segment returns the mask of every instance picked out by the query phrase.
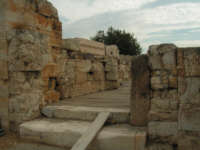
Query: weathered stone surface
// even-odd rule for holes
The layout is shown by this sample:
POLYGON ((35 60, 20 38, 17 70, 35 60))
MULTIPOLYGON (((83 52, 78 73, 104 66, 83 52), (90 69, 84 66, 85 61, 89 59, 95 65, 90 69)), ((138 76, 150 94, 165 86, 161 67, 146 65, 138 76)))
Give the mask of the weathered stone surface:
POLYGON ((110 122, 121 123, 127 123, 129 120, 129 110, 124 109, 112 108, 93 107, 75 106, 47 106, 42 109, 42 113, 46 116, 50 118, 69 119, 74 120, 93 121, 97 116, 99 112, 111 112, 111 114, 108 121, 110 122))
POLYGON ((173 149, 172 145, 166 144, 154 143, 156 144, 152 144, 147 147, 147 150, 173 150, 173 149))
POLYGON ((155 99, 151 99, 151 110, 156 110, 161 112, 165 112, 176 111, 178 108, 178 100, 176 99, 169 99, 167 98, 163 99, 157 98, 153 98, 155 99))
POLYGON ((178 119, 178 111, 163 112, 155 111, 156 110, 151 110, 150 112, 149 110, 148 119, 150 121, 177 121, 178 119))
POLYGON ((169 88, 168 87, 168 79, 166 75, 163 79, 161 76, 155 76, 157 77, 152 77, 151 80, 151 85, 152 89, 158 90, 163 89, 169 88))
POLYGON ((179 126, 179 130, 192 131, 198 131, 199 133, 200 129, 200 107, 198 107, 188 104, 184 104, 180 105, 178 122, 179 126))
POLYGON ((63 39, 62 44, 62 48, 67 50, 78 51, 82 51, 80 49, 80 45, 78 41, 77 40, 69 39, 63 39))
POLYGON ((1 119, 1 124, 4 129, 9 130, 9 109, 8 111, 9 107, 8 109, 9 103, 8 98, 0 98, 0 119, 1 117, 0 121, 1 119))
POLYGON ((148 64, 148 57, 144 55, 142 55, 135 59, 132 63, 132 80, 131 99, 130 103, 131 113, 131 119, 130 121, 132 125, 140 126, 144 126, 147 124, 148 116, 148 112, 150 108, 150 77, 150 72, 148 64))
POLYGON ((175 45, 171 44, 163 44, 159 45, 156 45, 150 46, 148 53, 149 57, 150 65, 153 70, 166 69, 170 70, 176 67, 176 55, 177 47, 175 45))
POLYGON ((92 64, 90 60, 83 60, 79 62, 77 62, 76 66, 77 64, 77 69, 82 72, 86 72, 87 73, 88 71, 89 73, 92 68, 92 64))
POLYGON ((178 49, 178 60, 179 74, 182 75, 183 75, 187 77, 199 77, 200 75, 200 48, 182 48, 178 49))
POLYGON ((114 71, 112 72, 117 72, 118 68, 117 69, 118 65, 117 60, 113 59, 108 59, 110 60, 106 60, 105 71, 107 72, 114 71))
POLYGON ((194 134, 186 133, 183 132, 179 134, 178 145, 178 150, 189 150, 187 149, 194 150, 199 150, 200 144, 200 136, 194 134))
POLYGON ((7 82, 0 80, 0 99, 7 99, 9 95, 9 92, 8 89, 9 91, 8 86, 8 82, 7 82))
POLYGON ((148 133, 151 139, 158 139, 162 141, 165 141, 176 142, 176 138, 178 133, 178 123, 176 122, 166 122, 156 121, 152 121, 154 122, 149 122, 148 125, 148 133))
POLYGON ((45 102, 49 103, 50 104, 54 102, 58 102, 60 98, 60 93, 54 90, 49 90, 49 91, 45 93, 45 97, 44 98, 45 102))
POLYGON ((39 91, 37 90, 42 90, 43 83, 41 78, 40 77, 40 73, 36 71, 37 72, 32 71, 34 72, 10 72, 9 77, 10 77, 9 86, 9 93, 12 95, 19 95, 24 92, 28 93, 30 92, 39 91))
POLYGON ((7 61, 6 60, 2 60, 0 55, 0 69, 1 67, 0 75, 0 79, 8 79, 8 68, 7 61))
MULTIPOLYGON (((20 126, 20 134, 21 138, 30 139, 34 141, 40 142, 53 145, 58 146, 72 147, 75 143, 80 137, 82 133, 86 131, 89 127, 90 123, 89 122, 73 121, 64 121, 44 119, 45 120, 37 120, 25 123, 21 125, 20 126)), ((125 149, 128 150, 132 150, 136 147, 140 150, 144 150, 145 148, 146 138, 146 134, 144 129, 142 128, 135 128, 128 125, 114 125, 112 126, 106 127, 99 133, 94 142, 94 143, 91 145, 96 147, 100 150, 108 150, 112 149, 119 150, 125 149), (123 141, 125 142, 120 142, 123 141)))
POLYGON ((106 75, 106 80, 113 81, 117 81, 118 79, 118 72, 116 71, 117 72, 113 71, 115 72, 107 72, 106 75))
POLYGON ((37 7, 39 14, 41 14, 48 17, 53 17, 58 18, 58 16, 57 9, 53 7, 53 5, 49 2, 46 0, 42 0, 38 1, 38 6, 37 4, 38 9, 37 7))
POLYGON ((72 50, 75 51, 79 51, 83 53, 87 53, 95 55, 105 56, 105 47, 103 43, 102 45, 102 43, 89 40, 85 39, 77 38, 73 38, 75 39, 68 39, 64 40, 63 44, 62 45, 63 48, 66 49, 72 50))
POLYGON ((153 91, 151 94, 151 111, 149 113, 149 120, 156 121, 162 120, 163 121, 177 121, 178 119, 178 114, 179 102, 178 91, 176 90, 166 90, 164 91, 153 91))
POLYGON ((27 142, 23 142, 19 141, 21 142, 15 144, 15 146, 14 146, 9 147, 1 149, 4 150, 70 150, 68 149, 59 147, 51 146, 45 144, 39 143, 27 142))
POLYGON ((119 50, 117 46, 115 45, 109 45, 111 46, 106 46, 106 50, 105 53, 106 51, 106 56, 117 58, 119 58, 119 50))
POLYGON ((180 103, 183 104, 193 104, 197 106, 200 106, 200 92, 199 94, 200 88, 200 82, 199 78, 195 77, 191 78, 181 78, 180 76, 179 81, 179 87, 180 103))
POLYGON ((44 58, 49 56, 47 51, 48 47, 47 37, 43 34, 31 31, 20 29, 18 30, 12 30, 13 33, 8 33, 11 34, 9 38, 10 43, 8 47, 8 61, 9 71, 41 71, 44 66, 49 61, 44 58), (44 61, 46 60, 47 62, 44 61))
POLYGON ((9 110, 10 116, 9 114, 10 120, 11 120, 18 123, 36 118, 39 116, 40 116, 40 112, 39 108, 40 104, 42 101, 42 93, 34 91, 30 93, 23 93, 20 95, 14 96, 9 99, 9 110))

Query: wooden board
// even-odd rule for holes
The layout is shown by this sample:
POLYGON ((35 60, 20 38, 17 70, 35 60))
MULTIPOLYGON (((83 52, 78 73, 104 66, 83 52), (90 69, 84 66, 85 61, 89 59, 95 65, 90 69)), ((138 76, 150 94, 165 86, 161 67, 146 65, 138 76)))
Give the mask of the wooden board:
POLYGON ((88 129, 75 144, 72 148, 71 150, 86 150, 86 149, 88 146, 96 136, 100 130, 101 129, 108 118, 110 114, 110 112, 101 112, 101 114, 100 112, 95 120, 88 129))

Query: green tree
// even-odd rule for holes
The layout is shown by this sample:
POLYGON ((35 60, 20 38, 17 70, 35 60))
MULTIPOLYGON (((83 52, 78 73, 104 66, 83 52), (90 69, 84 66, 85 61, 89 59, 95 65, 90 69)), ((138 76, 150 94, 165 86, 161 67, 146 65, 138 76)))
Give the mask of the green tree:
POLYGON ((141 47, 136 38, 135 38, 133 33, 129 33, 124 30, 114 29, 113 27, 109 27, 105 34, 105 32, 101 30, 97 32, 95 36, 90 39, 100 42, 101 42, 107 45, 110 45, 114 44, 118 46, 120 53, 120 54, 129 55, 137 55, 141 54, 142 50, 141 47))

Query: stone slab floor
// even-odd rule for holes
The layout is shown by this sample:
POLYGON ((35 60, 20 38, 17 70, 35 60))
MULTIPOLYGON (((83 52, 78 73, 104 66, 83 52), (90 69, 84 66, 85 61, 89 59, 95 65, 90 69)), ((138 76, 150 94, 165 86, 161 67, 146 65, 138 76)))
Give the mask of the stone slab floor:
POLYGON ((83 96, 75 97, 77 98, 67 99, 62 101, 58 104, 54 104, 54 105, 58 105, 77 106, 98 107, 111 108, 116 108, 129 109, 129 100, 130 94, 131 82, 124 82, 120 88, 115 90, 105 91, 100 92, 83 96))

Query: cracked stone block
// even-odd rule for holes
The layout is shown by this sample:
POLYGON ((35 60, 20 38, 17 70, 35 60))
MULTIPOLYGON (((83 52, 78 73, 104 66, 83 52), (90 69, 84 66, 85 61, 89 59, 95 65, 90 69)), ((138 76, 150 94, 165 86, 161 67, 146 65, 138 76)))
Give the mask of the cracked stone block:
POLYGON ((150 65, 152 69, 153 70, 157 70, 164 69, 171 70, 175 68, 176 68, 176 55, 177 47, 175 45, 171 44, 162 44, 160 45, 154 45, 149 47, 149 51, 148 52, 150 65))
POLYGON ((179 75, 185 76, 188 77, 200 77, 200 49, 199 47, 197 48, 182 48, 178 49, 178 61, 179 75))
POLYGON ((180 106, 178 120, 179 130, 192 131, 200 132, 200 107, 198 107, 188 104, 183 104, 180 106))
POLYGON ((157 139, 161 141, 173 143, 176 143, 177 141, 178 127, 178 123, 176 122, 168 122, 164 121, 166 122, 160 121, 152 121, 148 123, 148 133, 150 137, 150 139, 157 139))

